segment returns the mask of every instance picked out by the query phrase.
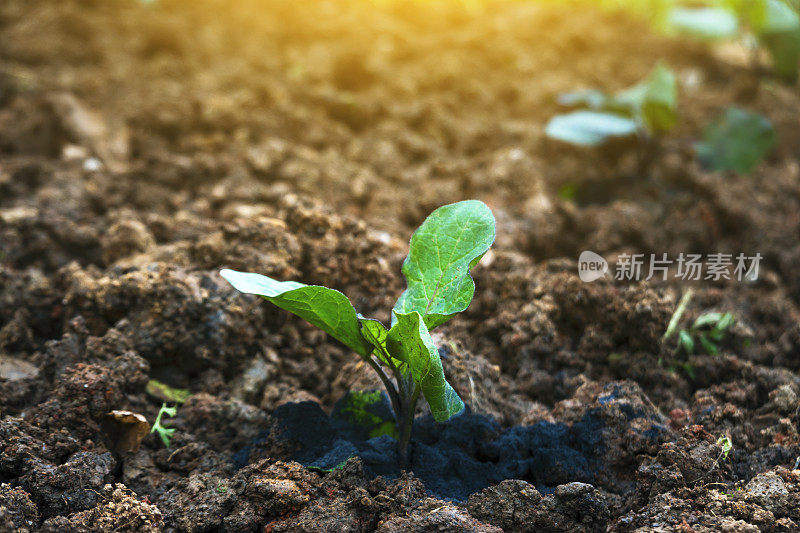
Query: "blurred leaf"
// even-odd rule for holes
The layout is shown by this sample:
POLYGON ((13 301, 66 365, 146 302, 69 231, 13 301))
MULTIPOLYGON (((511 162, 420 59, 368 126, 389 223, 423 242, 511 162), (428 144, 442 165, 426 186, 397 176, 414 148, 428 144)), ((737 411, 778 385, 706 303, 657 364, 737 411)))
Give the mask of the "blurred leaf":
POLYGON ((728 109, 706 129, 703 141, 694 146, 702 164, 707 168, 720 171, 731 170, 741 173, 748 173, 755 168, 775 145, 777 140, 775 131, 770 121, 765 117, 733 107, 728 109))
POLYGON ((720 7, 701 7, 697 8, 675 7, 669 11, 667 24, 673 30, 699 38, 709 40, 720 40, 734 38, 739 30, 739 22, 734 13, 727 9, 720 7))
POLYGON ((759 33, 780 33, 797 31, 800 27, 800 16, 787 4, 780 0, 766 0, 763 22, 760 28, 758 28, 759 33))
POLYGON ((696 329, 708 326, 714 326, 721 320, 722 314, 718 312, 708 312, 698 317, 695 321, 692 327, 696 329))
POLYGON ((630 88, 618 93, 613 99, 613 105, 626 109, 651 133, 663 132, 673 127, 677 120, 677 83, 675 75, 664 63, 658 63, 646 79, 630 88))
POLYGON ((694 351, 694 341, 690 334, 685 330, 681 330, 679 333, 679 340, 680 344, 683 348, 686 354, 692 354, 694 351))
POLYGON ((637 130, 637 124, 632 120, 615 114, 593 111, 577 111, 570 113, 553 117, 546 126, 546 136, 568 143, 585 146, 595 146, 603 143, 613 137, 623 137, 635 134, 637 130))
POLYGON ((185 403, 192 394, 190 390, 174 388, 166 384, 154 379, 150 379, 146 385, 146 393, 162 401, 174 403, 185 403))
POLYGON ((704 334, 700 334, 699 339, 705 351, 710 355, 717 355, 719 352, 718 347, 709 339, 704 334))
POLYGON ((592 109, 600 109, 606 106, 609 101, 609 96, 605 93, 596 89, 589 89, 560 94, 557 100, 560 105, 571 107, 583 106, 592 109))

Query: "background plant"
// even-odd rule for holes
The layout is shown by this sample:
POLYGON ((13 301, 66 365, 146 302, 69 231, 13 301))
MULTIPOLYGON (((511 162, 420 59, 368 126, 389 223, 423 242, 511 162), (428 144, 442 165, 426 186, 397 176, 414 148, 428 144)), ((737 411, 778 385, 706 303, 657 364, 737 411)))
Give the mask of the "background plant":
POLYGON ((771 122, 766 117, 737 108, 733 107, 727 109, 705 129, 703 140, 695 145, 695 149, 702 165, 708 169, 720 171, 730 170, 741 173, 749 173, 761 162, 777 143, 777 135, 771 122))
MULTIPOLYGON (((783 0, 712 0, 699 5, 697 3, 676 5, 668 12, 666 25, 670 30, 710 41, 732 39, 737 39, 749 45, 755 51, 757 46, 765 49, 771 57, 773 71, 776 76, 791 81, 797 80, 800 64, 800 16, 796 2, 783 0)), ((753 63, 757 64, 755 53, 753 63)))
POLYGON ((436 421, 443 422, 463 410, 465 405, 445 378, 438 350, 429 332, 467 308, 473 298, 475 286, 469 273, 493 243, 495 236, 495 220, 489 208, 480 201, 470 200, 441 207, 434 211, 413 234, 408 255, 401 268, 409 286, 400 296, 391 312, 391 323, 388 329, 381 321, 359 315, 345 295, 333 289, 290 281, 281 282, 259 274, 222 270, 220 274, 240 292, 262 296, 270 302, 307 320, 356 352, 378 375, 385 387, 394 411, 399 439, 398 451, 403 465, 408 465, 407 452, 416 404, 420 395, 424 396, 436 421))
POLYGON ((572 144, 587 146, 594 146, 602 144, 614 138, 635 135, 646 138, 654 136, 667 131, 674 126, 677 120, 677 83, 674 73, 664 63, 659 63, 644 80, 627 89, 611 94, 595 89, 584 90, 560 95, 558 102, 564 106, 585 108, 575 111, 555 116, 548 122, 545 132, 551 138, 572 144))

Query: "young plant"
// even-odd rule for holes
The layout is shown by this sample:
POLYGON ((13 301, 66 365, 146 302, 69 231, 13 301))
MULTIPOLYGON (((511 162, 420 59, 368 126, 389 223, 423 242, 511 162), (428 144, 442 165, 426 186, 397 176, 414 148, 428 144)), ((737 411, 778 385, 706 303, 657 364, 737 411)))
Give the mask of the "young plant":
POLYGON ((170 439, 177 429, 173 428, 167 428, 162 423, 162 418, 165 414, 170 417, 175 417, 177 410, 177 406, 167 407, 166 403, 163 403, 157 415, 157 417, 151 429, 150 433, 155 433, 159 436, 166 448, 170 447, 170 439))
MULTIPOLYGON (((693 296, 693 292, 690 288, 682 297, 670 320, 666 331, 662 338, 662 343, 677 335, 678 342, 673 351, 673 356, 677 356, 681 351, 687 356, 694 354, 698 343, 708 355, 717 355, 719 351, 719 344, 723 341, 726 334, 736 321, 732 313, 709 312, 698 317, 689 328, 679 328, 680 321, 688 306, 693 296)), ((670 369, 674 370, 679 367, 684 369, 690 378, 694 379, 694 371, 692 365, 687 361, 680 361, 674 358, 670 365, 670 369)), ((659 358, 659 365, 663 365, 664 361, 659 358)))
POLYGON ((730 107, 706 129, 703 140, 695 145, 695 150, 703 166, 711 170, 724 171, 733 171, 743 174, 751 172, 766 156, 774 147, 777 141, 776 133, 770 121, 766 117, 737 108, 730 107))
POLYGON ((436 421, 443 422, 462 411, 465 405, 445 378, 438 350, 429 331, 466 309, 473 298, 475 286, 469 272, 489 249, 495 239, 495 220, 489 208, 480 201, 468 200, 435 209, 414 233, 410 242, 410 251, 401 268, 409 286, 401 295, 392 310, 390 328, 377 320, 359 315, 343 293, 323 286, 306 285, 295 281, 277 281, 266 276, 223 269, 220 274, 240 292, 262 296, 275 305, 299 316, 327 333, 357 353, 379 376, 391 401, 399 436, 398 450, 403 467, 408 465, 408 449, 416 403, 420 395, 424 396, 436 421))
POLYGON ((717 355, 719 352, 719 345, 724 339, 727 332, 733 325, 735 321, 733 314, 729 313, 709 312, 698 317, 689 329, 682 329, 679 334, 679 344, 683 349, 687 355, 694 353, 695 347, 698 343, 708 355, 717 355))
POLYGON ((642 137, 650 137, 671 129, 677 121, 677 85, 674 73, 660 62, 645 80, 629 88, 612 95, 595 89, 574 92, 560 95, 559 103, 565 106, 588 108, 553 117, 546 126, 546 135, 551 138, 572 144, 587 146, 601 145, 615 137, 623 137, 635 135, 642 137))
POLYGON ((800 63, 800 17, 796 0, 709 0, 700 5, 693 1, 691 6, 678 4, 671 9, 667 17, 667 29, 708 41, 735 39, 746 42, 753 42, 753 63, 757 64, 757 46, 763 47, 770 54, 772 61, 772 69, 775 75, 789 81, 797 80, 800 63))

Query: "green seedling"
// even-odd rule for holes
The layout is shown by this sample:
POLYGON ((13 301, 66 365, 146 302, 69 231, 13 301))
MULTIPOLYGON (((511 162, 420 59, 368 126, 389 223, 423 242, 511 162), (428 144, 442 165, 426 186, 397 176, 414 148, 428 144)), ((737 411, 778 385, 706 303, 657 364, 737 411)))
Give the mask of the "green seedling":
POLYGON ((733 314, 729 313, 710 312, 702 315, 697 318, 690 328, 681 330, 680 335, 680 345, 688 355, 694 353, 695 345, 699 344, 708 355, 717 355, 719 352, 719 345, 724 339, 727 332, 733 325, 735 321, 733 314))
MULTIPOLYGON (((719 345, 724 340, 725 336, 735 322, 734 314, 730 313, 709 312, 701 315, 687 328, 680 328, 680 321, 686 310, 693 296, 693 292, 690 288, 680 300, 670 320, 666 331, 662 338, 662 343, 677 335, 677 344, 674 349, 673 356, 677 356, 681 352, 687 356, 694 354, 698 345, 709 355, 717 355, 719 351, 719 345)), ((679 367, 684 369, 690 378, 694 379, 694 369, 688 361, 680 361, 674 360, 670 367, 673 370, 679 367)), ((665 364, 663 360, 659 359, 659 365, 665 364)))
POLYGON ((167 403, 163 403, 157 415, 157 417, 151 429, 150 433, 155 433, 159 436, 166 448, 170 447, 170 439, 177 429, 173 428, 167 428, 162 423, 162 418, 165 414, 170 417, 175 417, 177 410, 177 406, 167 407, 167 403))
POLYGON ((565 106, 586 108, 553 117, 546 126, 546 134, 551 138, 572 144, 584 146, 598 146, 614 138, 638 135, 644 137, 650 137, 667 131, 675 125, 677 118, 677 82, 674 74, 665 64, 659 63, 645 80, 629 88, 612 95, 595 89, 574 92, 560 95, 558 102, 565 106))
POLYGON ((671 31, 710 41, 727 40, 736 39, 746 43, 753 42, 753 63, 757 62, 757 45, 767 50, 771 57, 773 71, 776 76, 792 81, 797 79, 800 62, 800 17, 796 3, 785 0, 710 0, 701 5, 693 1, 691 6, 678 4, 671 9, 667 16, 667 28, 671 31))
POLYGON ((708 169, 720 171, 733 171, 745 174, 751 172, 766 156, 774 147, 777 141, 777 137, 771 122, 765 117, 732 107, 725 110, 723 114, 706 129, 703 141, 696 144, 695 149, 702 164, 708 169))
POLYGON ((404 467, 408 464, 408 447, 416 404, 420 395, 424 396, 436 421, 443 422, 462 411, 465 405, 445 378, 438 350, 429 332, 466 309, 473 298, 475 286, 469 272, 490 248, 495 238, 495 221, 490 209, 480 201, 470 200, 441 207, 435 210, 414 233, 410 242, 410 251, 401 268, 408 284, 391 311, 391 323, 389 329, 380 321, 359 315, 345 295, 333 289, 290 281, 279 281, 259 274, 222 270, 220 274, 240 292, 262 296, 275 305, 299 316, 356 352, 378 375, 387 391, 395 418, 399 455, 404 467))
POLYGON ((721 457, 723 461, 726 461, 731 450, 732 452, 733 446, 731 439, 726 435, 721 435, 716 442, 717 445, 721 446, 721 457))

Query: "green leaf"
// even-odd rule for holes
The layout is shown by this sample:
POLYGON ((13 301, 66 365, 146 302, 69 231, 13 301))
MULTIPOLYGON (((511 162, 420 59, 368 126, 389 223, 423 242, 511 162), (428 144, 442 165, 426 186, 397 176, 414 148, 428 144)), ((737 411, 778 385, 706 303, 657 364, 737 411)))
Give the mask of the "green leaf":
POLYGON ((734 38, 739 30, 739 23, 737 17, 730 10, 719 7, 701 7, 697 8, 675 7, 669 11, 667 23, 670 28, 678 32, 702 39, 709 40, 718 40, 734 38))
POLYGON ((763 21, 761 25, 758 29, 760 33, 765 34, 790 32, 797 31, 800 27, 800 16, 787 4, 781 0, 766 0, 763 21))
POLYGON ((724 114, 713 122, 706 130, 703 141, 695 145, 696 152, 702 164, 707 168, 719 171, 731 170, 741 173, 749 173, 758 165, 777 142, 777 137, 771 122, 765 117, 734 107, 725 110, 724 114))
POLYGON ((394 307, 393 312, 403 314, 415 311, 421 314, 428 329, 432 329, 450 319, 453 315, 466 309, 473 298, 475 286, 469 272, 492 245, 495 238, 495 219, 490 209, 482 201, 468 200, 440 207, 433 212, 414 233, 410 242, 410 251, 402 266, 402 271, 407 281, 408 287, 401 295, 394 307))
POLYGON ((637 130, 637 125, 633 120, 613 113, 590 111, 577 111, 553 117, 547 124, 545 132, 548 137, 572 144, 584 146, 596 146, 604 143, 614 137, 624 137, 634 135, 637 130))
POLYGON ((439 354, 421 315, 416 310, 405 314, 393 312, 396 322, 388 333, 387 344, 391 353, 409 365, 412 378, 418 385, 430 407, 434 419, 438 422, 442 422, 464 410, 464 404, 455 391, 446 380, 439 354))
POLYGON ((386 340, 388 336, 388 331, 380 321, 373 319, 366 318, 359 314, 358 319, 360 323, 362 337, 373 346, 373 353, 380 362, 389 367, 393 366, 399 369, 403 375, 407 375, 407 366, 402 362, 392 357, 386 346, 386 340))
POLYGON ((694 351, 695 344, 693 339, 691 335, 685 330, 681 330, 679 333, 679 344, 683 347, 684 351, 687 355, 691 355, 694 351))
POLYGON ((157 380, 151 378, 146 385, 145 392, 154 397, 163 401, 176 403, 185 403, 192 394, 190 390, 175 388, 157 380))
POLYGON ((363 356, 369 355, 373 347, 362 337, 356 312, 348 298, 338 291, 320 286, 306 285, 293 281, 281 282, 259 274, 239 272, 224 268, 219 274, 240 292, 262 296, 277 306, 299 316, 330 335, 363 356))
POLYGON ((716 325, 722 318, 722 313, 716 312, 708 312, 701 315, 697 318, 693 324, 692 328, 696 329, 704 327, 708 327, 716 325))
POLYGON ((609 100, 609 96, 604 92, 594 89, 583 90, 560 94, 557 101, 561 105, 571 107, 583 106, 592 109, 601 109, 606 106, 609 100))
POLYGON ((677 120, 677 83, 675 75, 665 64, 659 62, 645 80, 615 95, 612 105, 627 110, 642 126, 652 133, 659 133, 672 128, 677 120))
POLYGON ((729 312, 722 315, 716 326, 720 331, 724 331, 730 328, 735 323, 735 318, 733 314, 729 312))
POLYGON ((711 340, 704 334, 700 334, 699 337, 700 342, 707 354, 712 355, 717 355, 719 352, 718 348, 715 343, 711 340))

